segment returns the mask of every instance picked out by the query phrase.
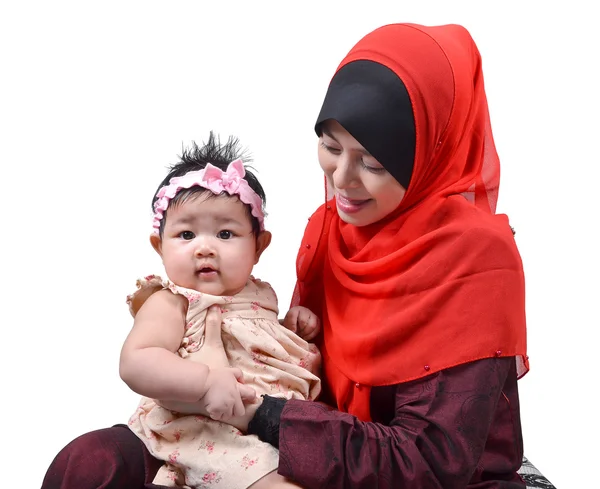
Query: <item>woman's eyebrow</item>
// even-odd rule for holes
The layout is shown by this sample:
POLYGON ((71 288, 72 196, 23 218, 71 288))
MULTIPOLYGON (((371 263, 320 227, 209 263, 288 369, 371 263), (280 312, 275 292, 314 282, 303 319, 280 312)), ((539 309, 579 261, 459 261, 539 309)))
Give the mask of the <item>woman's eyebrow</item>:
POLYGON ((338 142, 337 140, 329 130, 325 128, 322 128, 322 133, 326 134, 329 137, 335 141, 338 142))

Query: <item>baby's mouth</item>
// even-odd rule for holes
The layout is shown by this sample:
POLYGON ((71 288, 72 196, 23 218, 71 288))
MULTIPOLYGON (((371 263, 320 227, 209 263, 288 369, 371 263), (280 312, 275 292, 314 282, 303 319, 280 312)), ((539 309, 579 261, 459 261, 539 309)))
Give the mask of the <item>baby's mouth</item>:
POLYGON ((213 267, 207 266, 205 267, 203 267, 197 270, 197 273, 201 275, 204 275, 217 273, 217 272, 213 267))

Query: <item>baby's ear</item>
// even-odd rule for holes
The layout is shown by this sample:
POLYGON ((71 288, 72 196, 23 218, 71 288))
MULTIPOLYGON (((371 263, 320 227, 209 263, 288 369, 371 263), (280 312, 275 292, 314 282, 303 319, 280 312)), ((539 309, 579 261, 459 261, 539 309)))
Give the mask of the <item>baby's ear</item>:
POLYGON ((159 235, 153 233, 153 234, 150 235, 150 242, 155 251, 156 251, 162 259, 162 241, 159 235))
POLYGON ((258 263, 260 257, 264 250, 268 247, 271 242, 272 235, 269 231, 261 231, 257 238, 257 244, 256 251, 255 264, 258 263))

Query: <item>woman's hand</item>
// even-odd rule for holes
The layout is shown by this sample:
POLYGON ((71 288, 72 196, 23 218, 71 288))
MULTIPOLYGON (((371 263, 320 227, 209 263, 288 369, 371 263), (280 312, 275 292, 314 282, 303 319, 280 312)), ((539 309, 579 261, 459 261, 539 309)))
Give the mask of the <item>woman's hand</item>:
POLYGON ((235 416, 225 421, 226 423, 235 427, 243 433, 247 433, 248 425, 254 416, 257 410, 263 402, 263 397, 257 397, 253 402, 245 405, 245 413, 241 416, 235 416))
POLYGON ((188 403, 164 400, 158 403, 165 408, 187 414, 203 414, 216 420, 229 422, 231 418, 239 418, 242 425, 245 418, 246 410, 243 402, 253 402, 256 398, 255 390, 242 384, 243 374, 239 368, 231 368, 224 348, 221 336, 221 315, 219 306, 213 306, 207 311, 205 334, 205 341, 198 355, 198 360, 208 366, 210 370, 206 379, 202 396, 197 402, 188 403))

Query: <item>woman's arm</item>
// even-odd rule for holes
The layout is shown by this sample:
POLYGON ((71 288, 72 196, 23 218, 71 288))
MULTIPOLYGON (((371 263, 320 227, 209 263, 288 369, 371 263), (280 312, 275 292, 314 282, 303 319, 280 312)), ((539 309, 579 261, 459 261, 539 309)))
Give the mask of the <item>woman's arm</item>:
POLYGON ((184 297, 162 289, 148 297, 135 316, 134 325, 122 348, 120 359, 120 376, 131 389, 141 395, 152 398, 179 401, 198 401, 205 391, 204 386, 209 370, 206 365, 184 360, 175 354, 180 345, 183 336, 188 303, 184 297))
POLYGON ((477 361, 445 370, 422 379, 396 386, 395 401, 395 415, 389 425, 360 421, 351 415, 333 410, 319 403, 293 400, 272 408, 268 414, 262 413, 270 403, 263 403, 250 427, 263 424, 263 433, 256 433, 267 442, 279 443, 280 455, 279 473, 308 488, 351 487, 357 489, 413 487, 449 489, 466 487, 476 471, 503 388, 514 365, 514 358, 494 358, 477 361), (279 416, 279 423, 273 422, 279 416))

